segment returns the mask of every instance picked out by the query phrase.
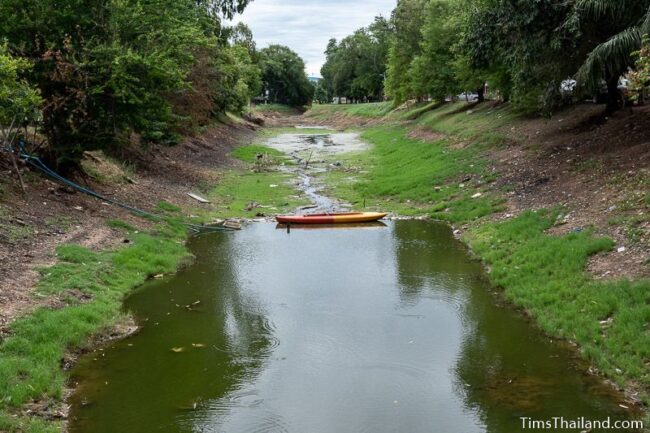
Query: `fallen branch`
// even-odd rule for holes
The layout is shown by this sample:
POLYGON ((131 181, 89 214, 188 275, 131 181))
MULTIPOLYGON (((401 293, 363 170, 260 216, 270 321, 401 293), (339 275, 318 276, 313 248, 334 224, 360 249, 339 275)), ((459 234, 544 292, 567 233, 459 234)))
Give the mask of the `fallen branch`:
POLYGON ((2 139, 3 143, 3 148, 7 149, 11 156, 13 166, 17 174, 23 195, 26 196, 27 194, 26 189, 17 161, 16 156, 16 152, 14 148, 14 142, 17 135, 17 129, 15 127, 17 116, 14 116, 12 120, 11 124, 7 130, 2 129, 3 135, 2 139))

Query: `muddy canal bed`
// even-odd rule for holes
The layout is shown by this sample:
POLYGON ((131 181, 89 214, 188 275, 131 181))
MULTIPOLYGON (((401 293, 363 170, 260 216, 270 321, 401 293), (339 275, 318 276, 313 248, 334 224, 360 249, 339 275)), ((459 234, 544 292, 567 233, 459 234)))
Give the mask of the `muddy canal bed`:
MULTIPOLYGON (((284 153, 292 159, 293 164, 285 165, 280 168, 298 179, 296 186, 314 204, 308 208, 308 213, 329 212, 342 212, 351 211, 352 205, 322 194, 324 186, 318 176, 327 171, 330 165, 336 166, 341 164, 335 158, 340 155, 368 150, 368 144, 361 139, 358 133, 352 132, 336 132, 329 130, 325 127, 315 127, 322 129, 323 132, 297 133, 285 133, 268 139, 265 145, 284 153)), ((304 209, 298 209, 295 213, 303 213, 304 209)))
POLYGON ((211 234, 192 239, 189 247, 197 259, 194 265, 169 278, 151 281, 126 301, 126 308, 137 317, 141 332, 83 358, 72 374, 78 386, 72 400, 70 431, 95 433, 208 432, 246 433, 250 432, 329 433, 363 432, 456 433, 522 431, 520 417, 549 418, 626 419, 619 397, 595 379, 583 374, 572 352, 546 339, 517 313, 497 305, 498 299, 486 283, 480 264, 471 260, 462 244, 455 240, 447 226, 425 221, 392 221, 363 228, 292 229, 289 234, 270 223, 251 224, 240 232, 211 234))

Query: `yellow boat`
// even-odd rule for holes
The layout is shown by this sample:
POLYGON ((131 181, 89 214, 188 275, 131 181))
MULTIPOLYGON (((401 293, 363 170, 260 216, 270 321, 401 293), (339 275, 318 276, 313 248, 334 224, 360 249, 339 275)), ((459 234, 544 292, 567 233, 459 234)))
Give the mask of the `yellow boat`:
POLYGON ((385 217, 388 213, 370 212, 349 212, 347 213, 315 214, 299 215, 285 215, 277 216, 276 219, 279 223, 300 224, 326 224, 349 223, 356 223, 376 221, 385 217))

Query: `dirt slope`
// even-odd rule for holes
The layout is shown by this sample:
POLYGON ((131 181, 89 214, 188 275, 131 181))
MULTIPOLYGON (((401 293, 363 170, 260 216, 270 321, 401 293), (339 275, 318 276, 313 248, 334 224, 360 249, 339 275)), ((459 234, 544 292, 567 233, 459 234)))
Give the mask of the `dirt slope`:
MULTIPOLYGON (((28 167, 23 167, 28 193, 23 196, 7 161, 0 158, 0 167, 6 175, 0 185, 3 192, 0 196, 0 334, 12 320, 42 304, 57 304, 57 299, 34 299, 33 292, 38 276, 37 268, 54 263, 55 247, 65 243, 76 243, 94 249, 115 248, 124 242, 119 231, 107 227, 107 220, 118 219, 143 228, 149 223, 123 209, 106 204, 47 179, 40 173, 28 167)), ((189 138, 176 147, 154 146, 145 152, 141 149, 130 149, 122 156, 131 162, 126 168, 97 153, 89 154, 84 162, 91 173, 95 167, 101 172, 94 178, 84 176, 74 180, 79 183, 113 199, 150 211, 162 200, 188 210, 199 204, 186 194, 216 184, 219 180, 215 169, 237 163, 228 156, 233 147, 250 141, 255 134, 253 125, 246 122, 214 125, 199 136, 189 138)))

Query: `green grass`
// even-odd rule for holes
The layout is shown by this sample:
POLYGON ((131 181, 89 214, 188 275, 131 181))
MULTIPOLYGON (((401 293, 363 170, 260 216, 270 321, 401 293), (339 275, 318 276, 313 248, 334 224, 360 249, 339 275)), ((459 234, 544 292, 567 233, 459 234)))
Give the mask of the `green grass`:
POLYGON ((503 143, 504 139, 503 135, 495 132, 496 128, 506 125, 516 125, 521 116, 507 104, 494 106, 488 103, 479 105, 460 102, 440 104, 436 102, 416 104, 408 109, 394 110, 392 103, 388 102, 383 103, 336 105, 315 105, 309 113, 313 117, 324 120, 333 115, 339 115, 376 118, 383 118, 387 123, 396 122, 410 121, 412 126, 421 127, 426 127, 459 139, 469 139, 491 145, 497 145, 503 143))
POLYGON ((333 131, 329 129, 319 128, 311 128, 281 127, 275 127, 273 128, 266 128, 260 131, 257 138, 260 141, 264 141, 282 134, 328 134, 333 131))
POLYGON ((645 363, 650 357, 650 334, 646 326, 650 319, 650 281, 631 282, 627 281, 598 282, 584 271, 588 256, 613 248, 611 239, 593 237, 588 231, 560 236, 549 235, 544 232, 554 224, 557 214, 551 211, 527 212, 512 220, 500 223, 489 223, 473 229, 464 237, 472 248, 491 268, 490 278, 496 284, 504 288, 505 297, 528 312, 546 333, 579 343, 583 355, 608 376, 624 386, 626 380, 634 379, 646 387, 650 385, 650 377, 645 363), (612 323, 600 324, 609 319, 612 323))
POLYGON ((258 104, 254 106, 252 111, 263 112, 274 112, 292 114, 297 113, 297 108, 286 105, 280 104, 258 104))
POLYGON ((322 117, 326 117, 334 113, 343 114, 349 116, 354 116, 370 118, 382 117, 388 114, 393 108, 392 102, 380 102, 378 103, 350 104, 326 104, 320 105, 314 104, 311 108, 309 115, 317 118, 322 117))
POLYGON ((91 336, 109 329, 124 318, 121 310, 123 297, 131 290, 141 284, 151 275, 174 272, 179 263, 187 254, 182 242, 185 236, 185 229, 178 225, 160 225, 153 234, 130 232, 126 234, 132 240, 132 246, 114 251, 94 252, 75 245, 60 246, 57 250, 58 264, 41 270, 42 277, 37 289, 40 296, 51 295, 57 296, 65 304, 55 308, 44 307, 10 324, 10 334, 0 345, 0 431, 25 431, 30 432, 59 431, 59 424, 12 416, 26 403, 33 401, 61 402, 67 375, 61 368, 61 361, 68 352, 78 350, 86 346, 91 336), (85 293, 90 300, 82 303, 73 293, 85 293))
POLYGON ((277 160, 285 158, 285 154, 275 149, 266 146, 253 144, 251 145, 239 147, 232 151, 231 155, 236 158, 243 161, 255 163, 258 160, 257 155, 262 155, 266 158, 272 160, 277 160))
POLYGON ((106 221, 106 224, 110 227, 116 229, 121 229, 127 231, 137 231, 137 229, 133 226, 127 223, 120 220, 111 219, 106 221))
POLYGON ((500 144, 504 137, 494 130, 505 125, 512 125, 516 128, 517 122, 520 117, 509 105, 492 106, 487 104, 476 106, 469 105, 463 102, 447 103, 437 109, 424 112, 414 123, 419 126, 427 126, 436 131, 458 138, 475 140, 479 139, 484 144, 500 144))
POLYGON ((64 424, 60 421, 57 421, 41 419, 35 417, 15 416, 0 411, 0 431, 14 433, 61 433, 64 424))
POLYGON ((209 215, 223 218, 240 217, 254 217, 259 213, 271 215, 290 212, 297 207, 307 203, 306 199, 296 197, 297 190, 288 184, 291 176, 277 171, 265 172, 257 172, 237 170, 224 172, 224 177, 216 187, 209 193, 209 198, 217 207, 216 211, 211 211, 209 215), (250 210, 245 210, 250 202, 255 202, 260 206, 250 210))
POLYGON ((470 221, 499 210, 502 199, 485 192, 485 185, 491 174, 486 171, 485 161, 477 155, 477 148, 452 149, 449 145, 449 140, 444 139, 434 142, 406 138, 407 128, 395 126, 382 126, 368 129, 361 136, 373 145, 372 150, 343 157, 343 169, 330 171, 326 176, 327 182, 332 186, 335 195, 356 204, 366 201, 366 206, 390 210, 406 215, 429 213, 435 218, 455 222, 470 221), (347 172, 351 166, 362 168, 367 172, 361 175, 347 172), (472 198, 478 192, 482 196, 472 198))
POLYGON ((162 201, 158 202, 156 208, 156 210, 165 214, 171 214, 171 215, 180 213, 181 212, 181 208, 166 201, 162 200, 162 201))

